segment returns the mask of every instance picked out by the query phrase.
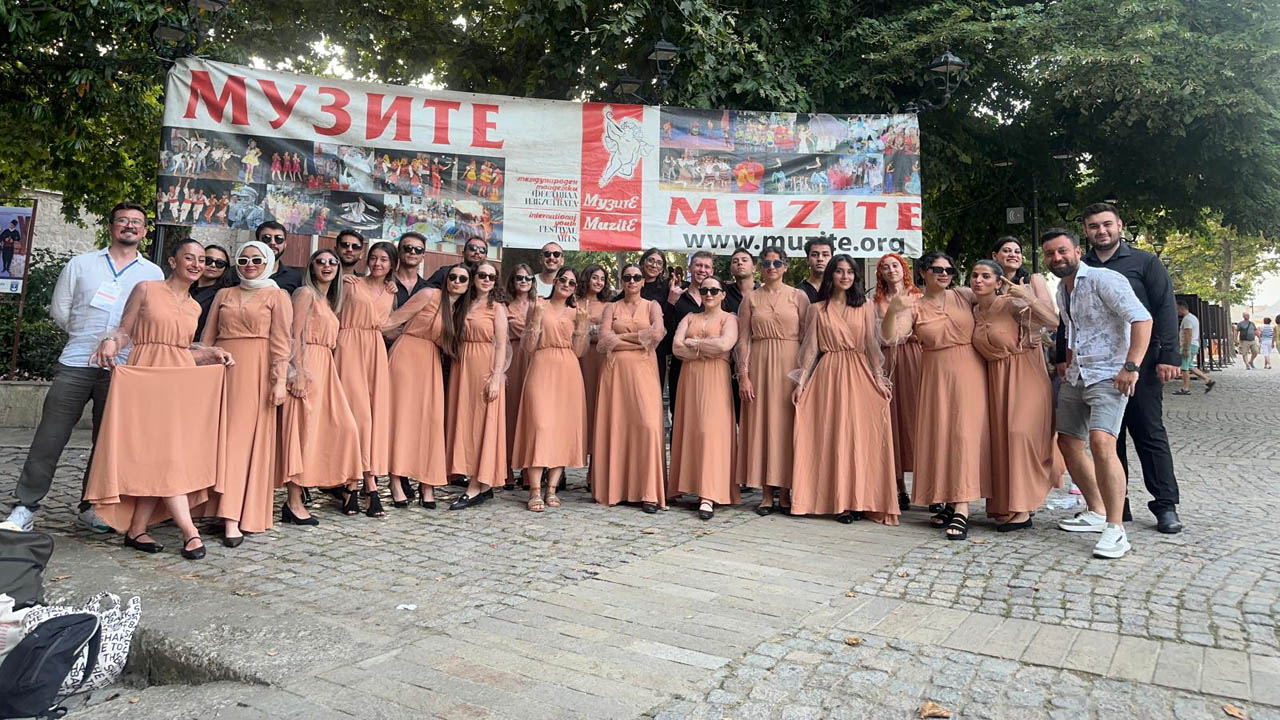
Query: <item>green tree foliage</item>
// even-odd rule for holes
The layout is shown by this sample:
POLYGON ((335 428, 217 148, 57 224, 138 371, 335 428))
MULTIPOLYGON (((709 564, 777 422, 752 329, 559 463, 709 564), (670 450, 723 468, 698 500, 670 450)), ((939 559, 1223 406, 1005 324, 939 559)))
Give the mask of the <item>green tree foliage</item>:
MULTIPOLYGON (((57 278, 71 256, 36 248, 31 257, 31 264, 27 279, 23 326, 17 356, 17 372, 10 379, 51 379, 67 335, 51 319, 48 312, 57 278)), ((0 369, 0 373, 8 374, 17 322, 18 298, 13 296, 0 303, 0 350, 4 359, 0 369)))
POLYGON ((1207 215, 1200 219, 1197 227, 1152 237, 1144 235, 1138 239, 1139 246, 1154 252, 1158 250, 1179 292, 1193 293, 1208 301, 1228 305, 1247 303, 1254 293, 1255 285, 1261 277, 1280 270, 1280 260, 1270 253, 1273 244, 1259 233, 1244 233, 1231 226, 1223 225, 1221 216, 1207 215))

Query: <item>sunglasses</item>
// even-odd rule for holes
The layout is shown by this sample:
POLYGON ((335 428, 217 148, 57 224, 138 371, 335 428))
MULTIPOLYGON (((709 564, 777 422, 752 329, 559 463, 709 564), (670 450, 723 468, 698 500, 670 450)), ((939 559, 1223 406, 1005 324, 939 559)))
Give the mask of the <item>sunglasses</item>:
POLYGON ((359 250, 364 246, 360 243, 348 242, 341 242, 337 244, 340 249, 351 250, 359 250))
POLYGON ((782 260, 766 260, 760 262, 761 267, 765 269, 774 269, 781 268, 786 266, 786 262, 782 260))
POLYGON ((315 265, 324 266, 335 266, 339 265, 339 261, 335 258, 329 257, 325 257, 321 258, 317 258, 314 262, 315 265))
POLYGON ((225 269, 229 265, 228 261, 209 256, 204 256, 203 260, 206 265, 221 269, 225 269))
POLYGON ((477 280, 494 281, 498 278, 496 273, 477 272, 474 275, 477 280))
POLYGON ((626 274, 621 277, 624 282, 639 282, 643 281, 643 275, 639 274, 626 274))
POLYGON ((957 274, 957 272, 953 267, 931 266, 926 269, 936 275, 944 275, 953 276, 957 274))
POLYGON ((559 258, 563 255, 561 251, 543 251, 542 254, 544 258, 559 258))
POLYGON ((282 234, 278 235, 266 234, 268 235, 263 235, 258 239, 270 244, 276 244, 285 242, 286 236, 282 234))
POLYGON ((702 296, 715 296, 719 295, 723 292, 723 288, 713 287, 698 287, 698 293, 702 296))
POLYGON ((259 256, 257 257, 239 257, 235 260, 237 265, 243 267, 251 264, 257 266, 266 264, 266 259, 259 256))
POLYGON ((468 276, 464 274, 449 274, 447 277, 447 281, 455 283, 467 283, 469 280, 468 276))
POLYGON ((425 254, 425 247, 414 246, 403 246, 399 248, 399 252, 415 255, 420 255, 425 254))
POLYGON ((488 249, 484 246, 476 245, 468 245, 464 247, 466 252, 481 253, 486 253, 488 249))
POLYGON ((513 276, 513 280, 518 283, 533 282, 533 277, 529 275, 518 274, 513 276))
POLYGON ((577 280, 566 276, 563 276, 557 279, 558 284, 570 287, 576 287, 577 283, 577 280))

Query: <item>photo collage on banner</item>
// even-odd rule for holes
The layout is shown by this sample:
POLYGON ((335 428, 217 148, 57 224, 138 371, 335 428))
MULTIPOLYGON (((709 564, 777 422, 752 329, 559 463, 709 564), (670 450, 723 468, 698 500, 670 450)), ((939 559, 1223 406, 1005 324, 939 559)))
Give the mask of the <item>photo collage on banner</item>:
POLYGON ((918 126, 914 116, 865 115, 839 116, 826 114, 662 108, 660 126, 660 188, 669 192, 703 191, 777 195, 860 195, 907 196, 920 194, 920 154, 918 126))
POLYGON ((469 238, 484 238, 493 247, 502 243, 505 160, 497 157, 384 149, 334 143, 179 128, 166 128, 160 159, 156 206, 157 221, 162 224, 253 229, 266 220, 281 222, 291 234, 330 235, 344 228, 356 229, 369 239, 393 239, 411 229, 428 237, 428 250, 458 253, 469 238))

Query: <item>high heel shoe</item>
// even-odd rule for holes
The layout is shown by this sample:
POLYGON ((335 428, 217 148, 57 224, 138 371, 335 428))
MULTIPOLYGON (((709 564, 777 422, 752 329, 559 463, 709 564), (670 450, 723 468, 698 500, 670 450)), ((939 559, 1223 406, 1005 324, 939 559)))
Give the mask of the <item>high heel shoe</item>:
POLYGON ((377 490, 372 491, 365 491, 365 494, 368 499, 368 507, 365 512, 366 516, 373 518, 385 517, 385 512, 381 503, 377 490))
POLYGON ((434 495, 434 491, 432 487, 424 484, 420 484, 418 489, 419 505, 424 508, 432 510, 436 509, 437 504, 434 495))
POLYGON ((136 538, 146 534, 145 532, 131 538, 126 532, 124 539, 124 545, 131 548, 147 553, 160 553, 165 547, 161 544, 153 541, 145 542, 138 541, 136 538))
POLYGON ((286 503, 281 507, 281 522, 287 524, 293 524, 303 526, 315 526, 319 524, 318 520, 313 516, 305 518, 299 518, 286 503))
POLYGON ((353 516, 360 513, 359 503, 357 493, 351 490, 344 490, 345 494, 341 511, 348 516, 353 516))
POLYGON ((185 540, 181 552, 182 557, 189 560, 197 560, 206 557, 206 550, 201 537, 197 535, 185 540), (200 547, 190 550, 187 549, 187 545, 196 540, 201 540, 200 547))
POLYGON ((393 506, 397 508, 407 508, 415 496, 415 492, 407 477, 401 477, 396 481, 399 483, 402 493, 405 497, 403 500, 397 500, 392 497, 393 506))

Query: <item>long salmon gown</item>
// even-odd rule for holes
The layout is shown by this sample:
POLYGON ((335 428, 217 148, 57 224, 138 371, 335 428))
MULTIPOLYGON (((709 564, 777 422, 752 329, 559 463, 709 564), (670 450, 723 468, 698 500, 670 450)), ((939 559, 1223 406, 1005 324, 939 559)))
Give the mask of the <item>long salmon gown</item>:
POLYGON ((506 375, 506 444, 507 456, 514 468, 522 468, 514 463, 514 447, 519 413, 522 400, 522 392, 531 356, 531 352, 525 349, 522 342, 529 313, 534 305, 531 301, 527 303, 509 303, 507 307, 508 335, 511 360, 506 375))
POLYGON ((991 485, 987 508, 988 515, 1034 511, 1043 503, 1053 483, 1053 400, 1052 387, 1040 349, 1031 336, 1030 311, 1026 303, 1008 296, 996 296, 987 309, 974 307, 975 326, 972 344, 987 361, 988 397, 991 452, 991 485))
POLYGON ((589 333, 589 346, 580 359, 580 367, 584 385, 586 400, 586 444, 589 453, 594 441, 596 409, 598 400, 599 380, 605 357, 598 350, 599 331, 604 312, 609 303, 593 298, 581 297, 577 299, 578 306, 586 305, 588 315, 589 333))
MULTIPOLYGON (((526 327, 523 338, 524 348, 530 357, 523 389, 515 436, 512 465, 519 468, 542 467, 584 467, 586 463, 586 409, 585 390, 575 348, 575 308, 566 305, 559 309, 547 304, 536 327, 526 327)), ((585 335, 578 347, 585 346, 585 335)))
POLYGON ((357 425, 363 471, 378 476, 387 474, 390 448, 391 389, 386 345, 380 329, 388 320, 395 298, 394 291, 383 288, 370 289, 367 283, 362 279, 345 287, 335 356, 338 374, 357 425))
POLYGON ((633 304, 623 300, 610 304, 603 314, 598 347, 605 357, 598 393, 592 461, 592 494, 597 503, 612 505, 622 502, 652 503, 665 508, 665 429, 663 420, 662 393, 654 350, 665 333, 661 308, 657 302, 641 299, 633 304), (623 344, 618 335, 638 332, 637 343, 623 344))
POLYGON ((490 486, 504 483, 507 472, 505 386, 500 387, 496 399, 486 402, 484 395, 486 385, 495 374, 503 383, 508 349, 506 307, 481 301, 472 305, 464 321, 458 358, 451 367, 446 419, 447 469, 449 474, 464 475, 490 486))
POLYGON ((693 353, 682 348, 679 328, 673 350, 683 361, 681 380, 678 386, 673 423, 668 497, 676 497, 688 493, 717 504, 735 504, 740 501, 739 484, 733 479, 735 429, 729 354, 737 339, 737 317, 722 311, 719 318, 710 318, 702 313, 691 314, 682 320, 685 339, 696 338, 701 340, 693 353))
POLYGON ((898 517, 889 414, 876 314, 870 301, 856 308, 843 304, 834 307, 824 301, 811 306, 798 362, 800 385, 803 389, 796 410, 791 508, 793 514, 837 514, 859 510, 875 521, 896 526, 898 517))
POLYGON ((287 395, 282 412, 282 470, 278 483, 291 482, 303 487, 333 487, 361 477, 362 469, 357 425, 349 406, 333 359, 339 331, 339 320, 326 301, 319 298, 312 289, 303 286, 293 294, 294 315, 290 358, 292 382, 305 388, 304 398, 287 395))
POLYGON ((389 373, 392 390, 389 464, 390 474, 414 479, 423 485, 438 486, 446 485, 445 402, 440 347, 443 329, 442 313, 449 311, 442 303, 443 294, 440 290, 429 288, 417 293, 391 314, 384 329, 403 328, 403 332, 392 346, 389 358, 389 373))
MULTIPOLYGON (((902 477, 905 473, 914 471, 915 444, 914 438, 923 350, 918 339, 911 335, 902 344, 881 346, 885 361, 885 370, 892 387, 890 410, 894 450, 895 472, 896 477, 902 477)), ((881 317, 887 310, 887 302, 876 307, 881 317)), ((914 299, 918 302, 920 295, 916 294, 914 299)))
POLYGON ((973 346, 974 317, 970 303, 956 288, 945 291, 942 309, 923 296, 911 308, 915 334, 923 350, 915 436, 915 462, 912 489, 912 503, 918 505, 971 501, 990 496, 990 448, 986 365, 973 346))
MULTIPOLYGON (((191 508, 207 502, 211 490, 220 490, 225 442, 223 433, 225 368, 222 364, 197 367, 190 349, 200 312, 200 305, 185 292, 179 299, 161 280, 138 283, 128 299, 118 330, 133 343, 127 365, 115 367, 86 489, 86 500, 94 505, 100 517, 118 532, 124 533, 131 523, 137 498, 187 496, 191 508)), ((159 502, 146 524, 152 525, 171 517, 159 502)))
POLYGON ((251 533, 264 532, 272 527, 274 490, 277 476, 278 448, 277 408, 270 402, 273 383, 287 378, 292 311, 289 295, 279 288, 264 288, 248 292, 240 288, 226 288, 217 293, 205 326, 203 344, 220 346, 233 356, 235 364, 226 370, 226 467, 222 489, 215 512, 216 516, 239 522, 242 531, 251 533))
POLYGON ((750 378, 756 399, 742 402, 739 422, 740 430, 735 473, 737 484, 758 488, 767 487, 790 488, 792 484, 794 407, 791 401, 792 384, 787 376, 797 365, 802 330, 810 304, 806 295, 799 289, 784 285, 778 293, 761 287, 745 298, 739 308, 739 338, 736 351, 739 378, 750 378))

